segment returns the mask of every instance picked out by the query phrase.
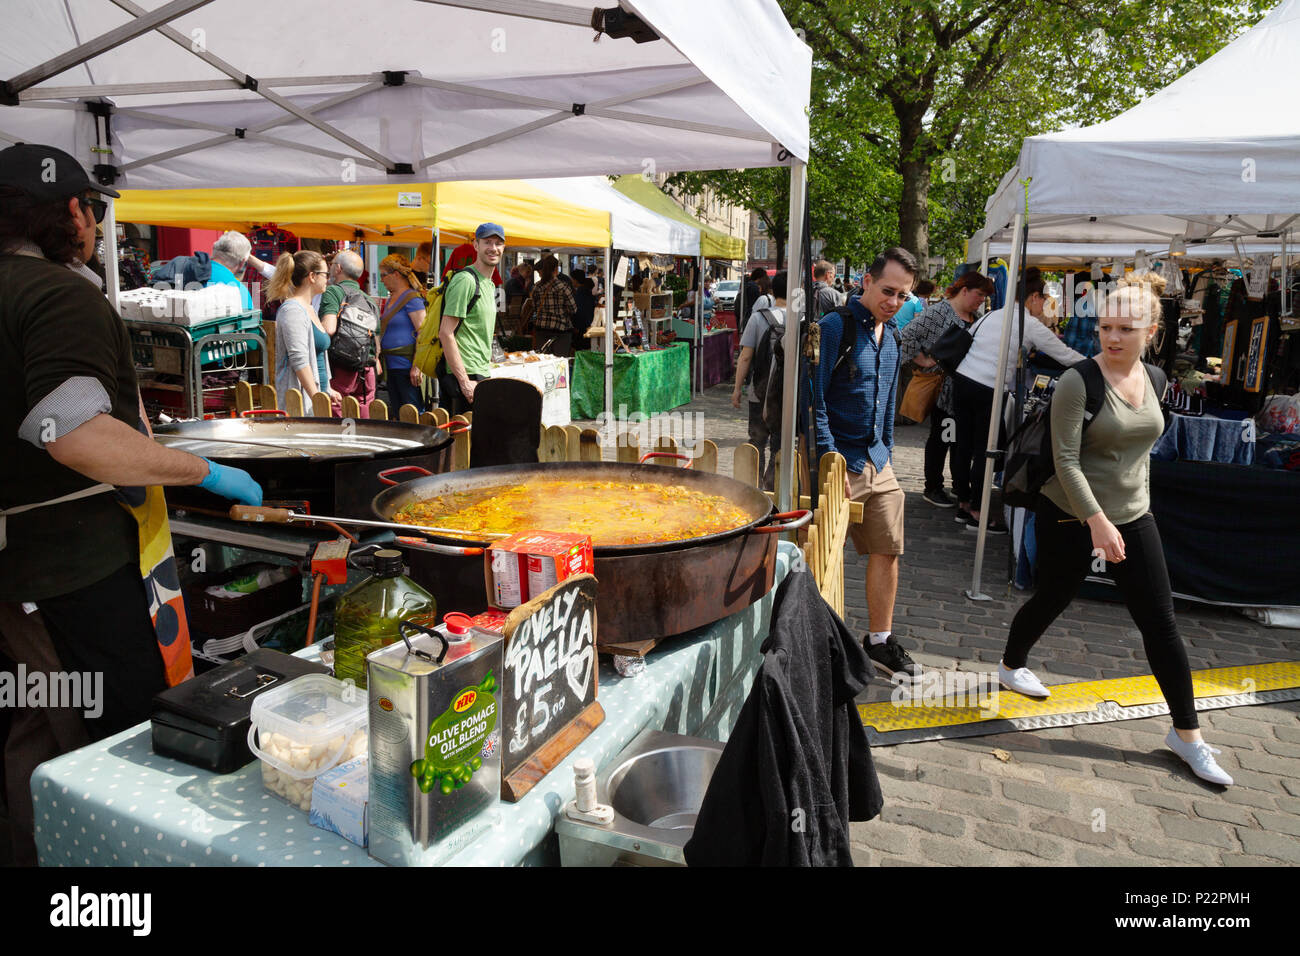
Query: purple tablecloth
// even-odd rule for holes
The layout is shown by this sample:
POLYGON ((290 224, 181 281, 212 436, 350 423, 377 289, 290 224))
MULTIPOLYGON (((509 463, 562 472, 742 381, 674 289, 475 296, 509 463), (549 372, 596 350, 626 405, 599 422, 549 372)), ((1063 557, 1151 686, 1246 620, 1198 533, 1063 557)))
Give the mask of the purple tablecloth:
MULTIPOLYGON (((703 355, 703 386, 706 388, 729 381, 735 371, 734 356, 732 345, 732 333, 728 330, 705 335, 701 343, 703 355)), ((692 347, 692 382, 695 382, 694 343, 690 343, 692 347)))

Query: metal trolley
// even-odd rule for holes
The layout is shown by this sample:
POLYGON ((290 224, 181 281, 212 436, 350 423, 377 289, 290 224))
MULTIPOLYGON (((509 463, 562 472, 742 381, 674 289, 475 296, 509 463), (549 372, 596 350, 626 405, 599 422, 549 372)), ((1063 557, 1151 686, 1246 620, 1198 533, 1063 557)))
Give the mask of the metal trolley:
POLYGON ((255 311, 235 315, 190 327, 167 322, 125 319, 131 339, 134 362, 146 411, 152 422, 164 413, 173 418, 200 419, 207 414, 221 414, 234 407, 234 386, 239 380, 266 386, 270 380, 267 340, 261 331, 261 313, 255 311))

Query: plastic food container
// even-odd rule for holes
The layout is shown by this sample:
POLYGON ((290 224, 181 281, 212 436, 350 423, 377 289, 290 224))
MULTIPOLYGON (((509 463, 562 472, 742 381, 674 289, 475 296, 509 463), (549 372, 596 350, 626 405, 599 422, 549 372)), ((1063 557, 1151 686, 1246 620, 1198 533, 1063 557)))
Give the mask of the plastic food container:
POLYGON ((367 754, 368 696, 354 686, 324 675, 307 675, 256 698, 253 703, 248 739, 249 750, 261 760, 264 787, 305 812, 310 809, 313 783, 320 774, 348 760, 367 754))

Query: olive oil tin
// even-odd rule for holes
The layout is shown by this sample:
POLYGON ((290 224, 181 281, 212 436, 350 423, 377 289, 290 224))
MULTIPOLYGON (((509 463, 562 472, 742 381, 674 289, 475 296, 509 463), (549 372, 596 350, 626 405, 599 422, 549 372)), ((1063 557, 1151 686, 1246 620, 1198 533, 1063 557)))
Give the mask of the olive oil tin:
POLYGON ((503 642, 502 635, 474 628, 461 641, 450 642, 440 628, 434 631, 413 622, 402 622, 403 641, 367 655, 370 726, 370 856, 391 865, 438 865, 500 821, 500 712, 497 684, 502 668, 503 642))

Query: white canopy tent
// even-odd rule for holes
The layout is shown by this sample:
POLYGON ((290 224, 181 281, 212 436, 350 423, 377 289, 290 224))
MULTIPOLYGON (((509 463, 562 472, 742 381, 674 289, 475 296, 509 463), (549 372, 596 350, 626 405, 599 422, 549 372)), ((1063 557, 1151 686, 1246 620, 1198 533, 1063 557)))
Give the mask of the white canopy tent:
MULTIPOLYGON (((132 0, 23 1, 9 6, 0 45, 0 141, 48 143, 63 148, 119 189, 428 182, 790 165, 793 207, 803 208, 812 51, 790 29, 775 0, 703 4, 689 0, 623 0, 600 9, 589 0, 371 0, 361 5, 340 0, 173 0, 148 7, 132 0)), ((786 371, 788 387, 794 388, 795 323, 786 371)), ((789 245, 791 262, 798 261, 802 236, 794 229, 789 245)), ((612 354, 606 356, 607 395, 612 393, 612 354)), ((793 438, 793 403, 788 403, 787 437, 793 438)), ((104 231, 112 244, 111 211, 104 231)))
MULTIPOLYGON (((1167 249, 1176 238, 1188 242, 1254 237, 1278 239, 1286 262, 1289 232, 1300 222, 1300 109, 1300 73, 1295 68, 1295 50, 1300 47, 1300 0, 1283 0, 1264 19, 1199 66, 1133 108, 1105 123, 1025 139, 1017 166, 1010 170, 986 205, 986 225, 979 242, 1012 241, 1009 280, 1013 287, 1020 269, 1019 236, 1027 223, 1031 242, 1117 242, 1149 249, 1167 249)), ((970 597, 979 599, 993 461, 986 458, 980 532, 970 597)), ((1004 327, 994 393, 996 406, 1006 377, 1006 348, 1013 322, 1004 327)), ((1000 415, 992 415, 987 449, 996 450, 1000 415)))
POLYGON ((620 193, 602 176, 527 180, 529 184, 568 202, 609 212, 612 243, 615 248, 637 252, 659 253, 695 257, 700 253, 700 236, 698 230, 649 210, 620 193))

